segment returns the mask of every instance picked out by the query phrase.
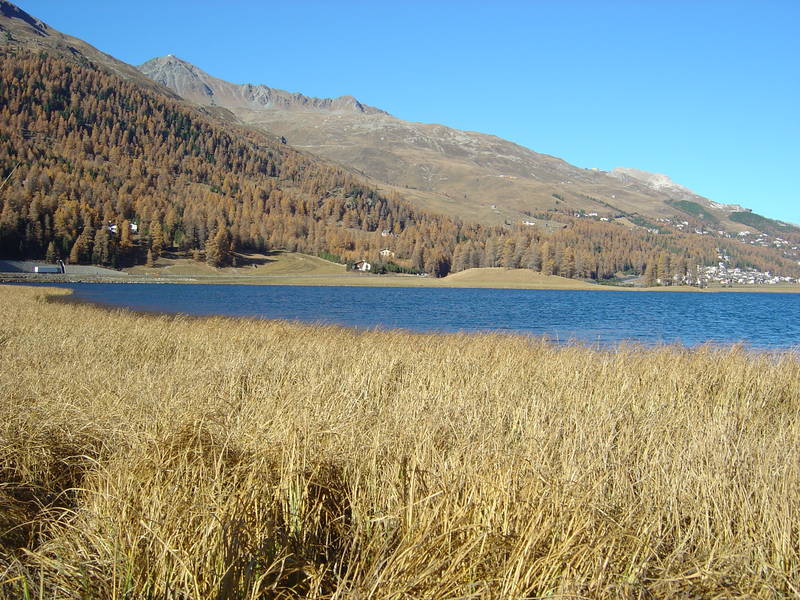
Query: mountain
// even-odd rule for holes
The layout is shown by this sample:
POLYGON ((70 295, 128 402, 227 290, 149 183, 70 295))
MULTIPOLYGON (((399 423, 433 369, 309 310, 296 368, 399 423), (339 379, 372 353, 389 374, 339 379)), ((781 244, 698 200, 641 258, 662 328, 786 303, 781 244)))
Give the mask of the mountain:
POLYGON ((502 231, 478 226, 462 226, 446 216, 424 212, 377 190, 357 175, 277 141, 274 137, 241 125, 227 109, 200 110, 133 68, 77 39, 59 32, 4 0, 0 0, 0 153, 0 258, 66 259, 115 266, 155 260, 162 251, 194 253, 217 265, 232 261, 232 248, 266 251, 276 248, 319 254, 331 260, 375 259, 389 242, 401 264, 393 268, 444 273, 456 242, 460 239, 480 244, 502 231))
POLYGON ((341 163, 371 178, 376 184, 394 187, 405 197, 423 206, 465 218, 479 219, 484 222, 509 223, 527 221, 532 214, 544 211, 597 213, 606 216, 636 215, 656 219, 685 214, 675 203, 688 200, 703 207, 717 225, 730 232, 741 232, 741 225, 726 218, 733 211, 670 181, 668 177, 622 167, 609 172, 576 167, 561 159, 536 152, 495 136, 458 130, 440 125, 405 122, 381 110, 363 105, 351 97, 319 100, 258 85, 237 85, 209 75, 195 66, 172 55, 151 60, 138 67, 142 72, 186 99, 203 106, 224 106, 245 122, 284 137, 295 147, 341 163))
POLYGON ((332 99, 311 98, 298 93, 292 93, 262 85, 238 85, 215 78, 191 64, 172 55, 154 59, 140 66, 139 70, 158 83, 172 90, 181 90, 180 97, 199 104, 218 105, 229 108, 246 109, 271 109, 327 112, 332 113, 387 114, 379 109, 363 105, 350 95, 332 99))
POLYGON ((799 273, 794 249, 760 236, 747 243, 710 227, 768 228, 790 240, 800 233, 743 210, 728 213, 710 201, 636 172, 610 174, 575 167, 560 159, 536 153, 496 137, 438 126, 405 122, 350 98, 316 99, 269 88, 227 84, 172 56, 149 65, 168 87, 82 41, 56 31, 6 1, 0 0, 0 180, 0 258, 66 259, 113 266, 156 260, 161 252, 189 253, 217 265, 233 260, 233 249, 302 251, 342 262, 365 259, 391 270, 445 274, 474 267, 532 268, 544 273, 603 280, 622 274, 654 273, 678 281, 688 277, 695 265, 713 265, 722 256, 731 265, 794 275, 799 273), (315 136, 316 123, 335 151, 310 153, 298 139, 315 136), (376 157, 366 165, 384 164, 386 179, 362 173, 348 160, 348 156, 376 157), (395 174, 421 181, 418 189, 396 183, 395 174), (364 146, 364 139, 382 142, 377 149, 364 146), (497 198, 495 205, 484 206, 482 198, 497 198))

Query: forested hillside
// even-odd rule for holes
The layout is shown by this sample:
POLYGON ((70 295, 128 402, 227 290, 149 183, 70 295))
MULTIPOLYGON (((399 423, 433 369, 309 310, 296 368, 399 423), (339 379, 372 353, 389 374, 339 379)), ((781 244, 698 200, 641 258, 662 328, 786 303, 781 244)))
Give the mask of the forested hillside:
MULTIPOLYGON (((262 134, 242 129, 223 129, 192 109, 109 75, 48 56, 5 56, 0 74, 0 92, 2 96, 0 160, 6 176, 16 169, 3 192, 0 222, 0 253, 7 256, 43 257, 49 251, 75 262, 112 264, 143 259, 146 248, 157 252, 168 247, 190 250, 204 250, 211 244, 261 250, 278 247, 315 253, 325 251, 350 260, 377 252, 384 243, 380 232, 389 232, 400 253, 410 255, 417 240, 425 240, 424 254, 444 255, 463 231, 455 221, 420 212, 363 186, 351 175, 296 152, 262 134)), ((469 233, 478 241, 490 233, 474 226, 469 233)))
POLYGON ((152 260, 165 250, 190 252, 216 266, 232 261, 232 251, 283 249, 321 255, 344 262, 364 259, 379 262, 379 250, 391 249, 396 266, 442 275, 474 266, 526 267, 565 276, 604 279, 621 272, 669 275, 714 262, 721 251, 729 254, 733 263, 788 274, 797 274, 797 265, 767 248, 747 246, 736 241, 672 232, 665 234, 554 214, 552 218, 564 222, 549 233, 538 228, 481 226, 417 209, 393 196, 381 194, 353 174, 296 151, 264 133, 220 122, 185 104, 107 72, 57 55, 6 49, 0 59, 0 175, 7 180, 0 194, 0 257, 22 257, 119 266, 152 260))

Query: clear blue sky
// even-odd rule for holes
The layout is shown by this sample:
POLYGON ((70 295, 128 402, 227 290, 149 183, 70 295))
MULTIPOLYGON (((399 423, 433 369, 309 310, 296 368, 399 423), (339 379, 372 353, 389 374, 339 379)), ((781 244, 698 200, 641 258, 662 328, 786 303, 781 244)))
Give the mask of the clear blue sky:
POLYGON ((225 80, 258 83, 322 98, 348 94, 406 120, 439 123, 458 128, 496 134, 540 152, 559 156, 581 167, 608 169, 623 166, 658 172, 718 202, 742 204, 768 216, 800 224, 800 116, 800 0, 502 1, 260 1, 160 1, 18 0, 22 8, 61 31, 81 38, 133 65, 170 52, 225 80))

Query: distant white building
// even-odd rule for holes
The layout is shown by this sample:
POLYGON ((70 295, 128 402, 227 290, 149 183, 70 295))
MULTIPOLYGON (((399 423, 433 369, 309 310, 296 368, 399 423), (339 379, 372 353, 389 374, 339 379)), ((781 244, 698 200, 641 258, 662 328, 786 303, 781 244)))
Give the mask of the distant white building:
POLYGON ((38 265, 34 267, 34 273, 46 273, 50 274, 63 273, 62 269, 58 266, 52 265, 38 265))
POLYGON ((353 265, 353 270, 357 271, 366 272, 371 271, 371 264, 366 261, 362 260, 357 262, 353 265))

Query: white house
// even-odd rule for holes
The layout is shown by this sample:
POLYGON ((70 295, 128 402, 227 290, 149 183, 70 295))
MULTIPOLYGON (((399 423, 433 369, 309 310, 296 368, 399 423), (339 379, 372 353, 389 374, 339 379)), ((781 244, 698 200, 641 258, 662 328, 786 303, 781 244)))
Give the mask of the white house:
POLYGON ((366 261, 362 260, 357 262, 353 266, 353 270, 358 271, 365 272, 369 272, 371 269, 371 264, 366 261))

